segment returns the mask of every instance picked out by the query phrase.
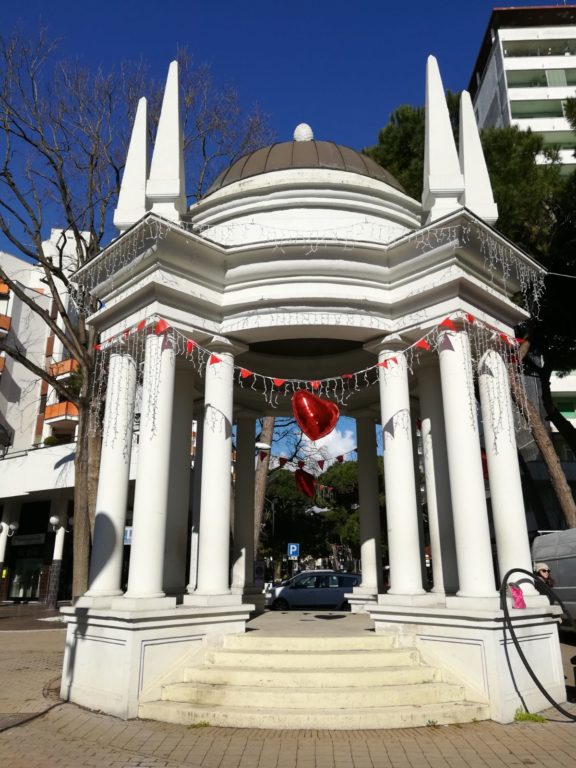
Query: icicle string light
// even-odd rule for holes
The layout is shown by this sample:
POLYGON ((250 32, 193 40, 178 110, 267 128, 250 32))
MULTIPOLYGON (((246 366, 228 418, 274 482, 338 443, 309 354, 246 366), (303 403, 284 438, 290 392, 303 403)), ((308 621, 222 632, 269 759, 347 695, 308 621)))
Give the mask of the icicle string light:
MULTIPOLYGON (((456 323, 467 332, 470 343, 470 359, 466 361, 471 374, 476 378, 481 360, 488 350, 495 350, 508 365, 509 375, 514 377, 520 392, 524 392, 521 365, 517 352, 522 340, 511 337, 468 313, 457 313, 446 318, 422 337, 402 350, 393 351, 383 360, 363 369, 321 379, 288 379, 262 374, 239 365, 234 366, 233 380, 242 389, 248 388, 261 394, 270 407, 277 408, 281 398, 291 397, 298 389, 306 389, 318 396, 345 404, 350 396, 361 389, 372 386, 379 381, 380 369, 391 372, 398 364, 398 356, 403 354, 410 375, 416 370, 423 355, 439 352, 442 340, 447 333, 456 332, 456 323)), ((109 356, 112 351, 122 351, 134 358, 141 373, 145 356, 146 337, 151 334, 164 336, 177 357, 187 360, 202 377, 208 365, 223 364, 217 356, 171 326, 163 318, 153 316, 96 345, 97 354, 96 373, 94 379, 93 400, 94 418, 98 417, 105 390, 105 381, 109 356)), ((529 424, 525 404, 521 401, 516 408, 521 425, 529 424)), ((471 396, 469 417, 474 419, 476 405, 471 396)))

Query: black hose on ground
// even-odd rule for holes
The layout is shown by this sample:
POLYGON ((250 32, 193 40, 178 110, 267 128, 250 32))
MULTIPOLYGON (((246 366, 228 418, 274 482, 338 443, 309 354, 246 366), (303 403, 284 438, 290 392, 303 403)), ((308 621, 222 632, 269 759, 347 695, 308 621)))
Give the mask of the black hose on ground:
MULTIPOLYGON (((509 658, 506 639, 506 629, 508 631, 516 650, 528 673, 540 691, 555 709, 571 721, 576 722, 576 716, 565 709, 553 699, 538 679, 521 648, 519 641, 514 630, 508 607, 507 596, 508 585, 528 582, 534 585, 535 579, 534 574, 522 568, 516 568, 508 571, 502 580, 500 590, 500 602, 504 617, 503 631, 504 635, 504 648, 509 669, 514 687, 526 712, 529 711, 520 693, 515 680, 509 658), (519 573, 525 574, 529 579, 522 579, 518 582, 510 582, 510 575, 519 573)), ((572 627, 576 630, 576 625, 571 615, 557 594, 546 583, 542 582, 538 585, 542 591, 551 601, 559 604, 572 627)))

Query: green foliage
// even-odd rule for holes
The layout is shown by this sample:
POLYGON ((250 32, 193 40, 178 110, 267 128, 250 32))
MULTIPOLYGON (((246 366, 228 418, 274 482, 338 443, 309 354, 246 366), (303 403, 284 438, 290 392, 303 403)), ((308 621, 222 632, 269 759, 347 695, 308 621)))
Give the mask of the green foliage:
POLYGON ((527 712, 519 708, 515 711, 514 720, 516 722, 532 722, 543 723, 547 722, 546 718, 540 715, 528 712, 527 712))
POLYGON ((571 126, 572 130, 576 131, 576 98, 567 99, 564 105, 565 113, 567 119, 571 126))
MULTIPOLYGON (((297 488, 293 472, 281 470, 271 474, 266 491, 268 501, 265 513, 265 521, 262 536, 262 551, 263 555, 285 554, 288 541, 298 541, 301 546, 301 554, 322 557, 331 554, 331 545, 340 545, 349 548, 355 558, 360 556, 360 535, 358 493, 358 463, 354 461, 333 464, 318 480, 328 490, 314 500, 303 495, 297 488)), ((382 517, 384 520, 383 462, 379 458, 379 481, 382 517)))
POLYGON ((422 178, 424 150, 424 109, 403 105, 394 111, 387 126, 380 131, 377 145, 365 149, 364 153, 388 170, 403 186, 408 195, 417 199, 422 195, 422 178))
POLYGON ((560 166, 556 163, 538 164, 535 159, 544 149, 542 137, 529 131, 522 131, 515 127, 499 129, 492 128, 482 132, 482 142, 494 194, 499 210, 497 228, 517 245, 541 260, 545 260, 549 253, 551 233, 555 225, 555 202, 564 184, 560 174, 560 166))
MULTIPOLYGON (((403 105, 392 112, 389 123, 380 131, 377 145, 364 149, 364 153, 388 170, 403 186, 408 195, 419 200, 422 194, 423 178, 425 113, 423 108, 403 105)), ((460 95, 447 91, 446 96, 453 130, 458 138, 460 95)))

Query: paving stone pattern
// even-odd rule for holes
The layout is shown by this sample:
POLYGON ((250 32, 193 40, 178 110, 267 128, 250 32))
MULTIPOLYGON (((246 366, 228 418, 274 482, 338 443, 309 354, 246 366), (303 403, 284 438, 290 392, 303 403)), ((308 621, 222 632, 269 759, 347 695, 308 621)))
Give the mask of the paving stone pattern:
MULTIPOLYGON (((489 722, 453 726, 385 731, 270 731, 208 727, 191 728, 148 721, 123 721, 58 701, 57 690, 64 640, 64 631, 0 631, 0 767, 6 768, 175 768, 182 766, 205 768, 521 768, 528 766, 547 768, 574 768, 576 752, 576 723, 516 723, 504 726, 489 722)), ((576 714, 576 705, 569 706, 576 714)))

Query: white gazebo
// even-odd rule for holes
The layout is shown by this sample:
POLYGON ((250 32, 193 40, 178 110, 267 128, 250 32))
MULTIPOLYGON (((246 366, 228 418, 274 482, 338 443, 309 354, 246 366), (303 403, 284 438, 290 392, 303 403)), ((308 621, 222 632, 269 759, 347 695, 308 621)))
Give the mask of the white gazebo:
MULTIPOLYGON (((186 205, 177 64, 170 67, 152 161, 148 167, 146 101, 139 103, 115 217, 120 236, 76 275, 79 287, 101 299, 101 309, 89 319, 101 335, 98 403, 105 389, 105 418, 89 591, 72 607, 64 610, 68 624, 62 691, 66 699, 122 717, 136 717, 141 703, 158 698, 161 684, 175 679, 202 646, 220 644, 227 633, 242 633, 255 604, 262 603, 253 581, 255 421, 267 413, 289 413, 292 394, 301 388, 338 403, 343 413, 356 419, 359 469, 362 583, 349 598, 354 611, 369 611, 378 632, 396 632, 399 645, 409 641, 490 705, 491 718, 509 722, 518 704, 508 671, 498 586, 507 570, 531 567, 514 427, 523 417, 522 405, 511 402, 509 375, 520 384, 513 328, 528 315, 513 298, 520 293, 537 301, 542 286, 543 268, 492 228, 497 212, 468 93, 462 94, 459 153, 455 145, 438 66, 431 56, 427 69, 424 191, 421 203, 409 197, 387 171, 352 149, 315 139, 309 125, 298 125, 292 141, 274 144, 242 157, 219 176, 203 198, 189 209, 186 205), (383 593, 376 458, 376 421, 383 429, 390 589, 383 593), (120 587, 131 463, 135 470, 131 549, 127 590, 120 587), (428 512, 434 588, 425 591, 420 514, 424 501, 428 512), (235 426, 234 544, 230 552, 232 441, 235 426), (191 420, 198 421, 194 482, 190 484, 191 420), (417 440, 421 440, 426 499, 421 497, 417 440), (490 485, 485 482, 481 450, 485 451, 490 485), (135 441, 134 410, 141 415, 135 441)), ((519 640, 552 696, 565 700, 557 630, 558 610, 525 584, 526 609, 510 609, 519 640)), ((513 659, 528 706, 542 708, 547 702, 513 659)))

